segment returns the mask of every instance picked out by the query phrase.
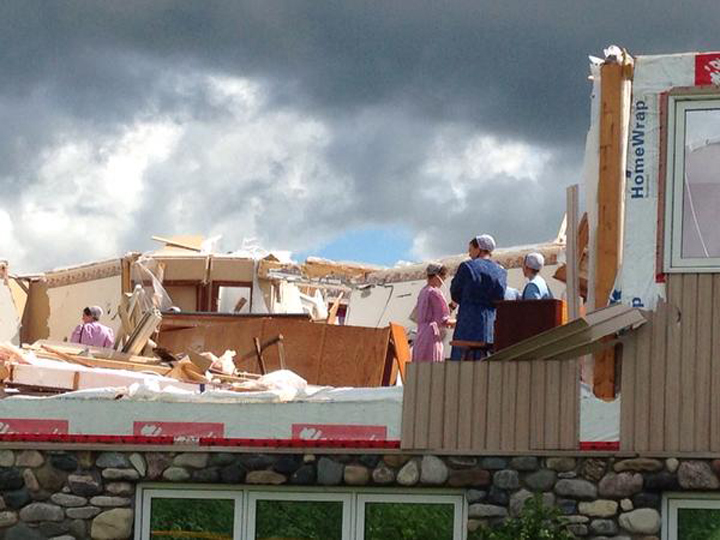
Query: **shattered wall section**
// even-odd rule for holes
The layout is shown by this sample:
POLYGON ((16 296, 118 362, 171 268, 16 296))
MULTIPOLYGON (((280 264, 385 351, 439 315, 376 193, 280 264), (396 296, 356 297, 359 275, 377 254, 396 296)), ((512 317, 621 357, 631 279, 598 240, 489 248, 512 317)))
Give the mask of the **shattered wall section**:
POLYGON ((23 317, 22 342, 33 342, 39 339, 63 340, 68 337, 76 325, 80 323, 81 312, 85 306, 99 305, 105 312, 100 322, 117 331, 121 324, 116 311, 120 303, 122 294, 122 272, 120 258, 91 264, 48 272, 42 278, 33 280, 30 284, 27 302, 23 317))
POLYGON ((0 263, 0 342, 10 342, 17 345, 19 342, 20 323, 18 313, 13 296, 13 292, 10 287, 10 281, 7 272, 7 267, 6 263, 0 263))

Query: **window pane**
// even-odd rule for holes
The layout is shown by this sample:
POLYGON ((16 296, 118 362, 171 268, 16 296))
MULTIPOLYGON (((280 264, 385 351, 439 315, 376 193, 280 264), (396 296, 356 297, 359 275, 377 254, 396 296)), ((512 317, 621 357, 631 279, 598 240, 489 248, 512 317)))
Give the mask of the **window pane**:
POLYGON ((150 540, 233 540, 234 514, 234 500, 218 499, 157 498, 152 498, 151 508, 150 540))
POLYGON ((223 313, 239 313, 243 314, 250 313, 250 304, 251 288, 243 286, 220 286, 218 290, 218 312, 223 313))
POLYGON ((256 504, 256 540, 342 540, 343 503, 326 501, 300 501, 258 500, 256 504))
POLYGON ((699 109, 686 111, 685 138, 685 152, 683 188, 682 257, 687 258, 701 258, 720 257, 720 227, 717 227, 717 213, 720 206, 720 109, 699 109))
POLYGON ((414 540, 418 539, 429 540, 453 540, 454 514, 454 505, 448 504, 384 503, 365 503, 365 540, 414 540))
POLYGON ((720 540, 720 509, 702 509, 680 508, 678 511, 678 523, 677 540, 720 540))

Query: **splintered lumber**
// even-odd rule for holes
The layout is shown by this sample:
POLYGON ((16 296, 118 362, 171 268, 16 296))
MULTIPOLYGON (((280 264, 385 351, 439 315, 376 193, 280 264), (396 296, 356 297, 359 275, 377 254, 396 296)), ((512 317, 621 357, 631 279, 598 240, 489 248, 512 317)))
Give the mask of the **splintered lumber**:
POLYGON ((259 369, 261 374, 264 375, 266 374, 266 370, 262 354, 262 348, 260 344, 259 338, 255 337, 253 341, 254 343, 255 351, 257 358, 259 369))
POLYGON ((94 367, 88 363, 85 359, 81 359, 75 356, 70 355, 56 349, 48 345, 41 345, 41 348, 53 354, 67 362, 80 364, 86 367, 94 367))
POLYGON ((193 363, 189 359, 185 358, 168 372, 166 376, 183 381, 195 383, 209 383, 211 381, 205 377, 193 363))
MULTIPOLYGON (((236 369, 243 371, 257 371, 254 337, 262 342, 283 335, 286 367, 305 379, 309 384, 340 386, 375 387, 382 385, 390 338, 390 329, 332 325, 289 317, 242 318, 236 321, 232 316, 226 324, 216 323, 206 326, 161 331, 158 342, 160 346, 175 352, 182 352, 191 349, 221 355, 227 350, 237 351, 234 361, 236 369)), ((263 359, 268 370, 280 369, 279 350, 274 347, 270 347, 263 352, 263 359)), ((192 324, 192 319, 188 316, 187 322, 192 324)), ((389 383, 394 384, 395 380, 391 379, 389 383)))
POLYGON ((329 313, 327 319, 327 324, 336 324, 337 316, 341 301, 343 297, 343 294, 340 294, 335 300, 330 308, 329 313))
POLYGON ((286 369, 285 354, 284 344, 282 335, 279 335, 277 343, 279 360, 281 369, 286 369))
POLYGON ((233 313, 239 313, 243 308, 247 302, 247 298, 243 297, 241 297, 237 302, 233 310, 233 313))
POLYGON ((138 354, 143 351, 151 337, 157 330, 162 320, 159 310, 154 309, 145 313, 135 329, 133 331, 128 340, 123 348, 123 352, 130 354, 138 354))
POLYGON ((111 360, 119 362, 131 362, 136 364, 151 365, 160 365, 161 361, 157 358, 137 355, 132 355, 116 350, 65 342, 59 342, 48 340, 40 340, 32 344, 27 344, 23 345, 23 349, 37 352, 47 346, 51 347, 54 351, 64 353, 73 356, 79 356, 83 359, 100 359, 111 360))
MULTIPOLYGON (((120 361, 98 358, 93 358, 75 355, 64 355, 62 359, 67 359, 67 361, 81 365, 85 367, 91 367, 106 368, 139 372, 151 372, 166 376, 171 369, 170 367, 150 364, 142 364, 126 361, 120 361)), ((52 359, 61 358, 54 353, 48 352, 45 354, 37 354, 40 356, 52 359)))
POLYGON ((209 370, 213 363, 213 361, 209 358, 192 350, 186 350, 187 354, 190 361, 203 373, 209 370))

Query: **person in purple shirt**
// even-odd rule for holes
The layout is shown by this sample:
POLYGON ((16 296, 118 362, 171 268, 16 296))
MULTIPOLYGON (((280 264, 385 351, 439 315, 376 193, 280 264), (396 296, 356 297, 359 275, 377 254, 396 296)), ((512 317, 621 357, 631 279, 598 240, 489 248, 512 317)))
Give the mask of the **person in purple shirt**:
POLYGON ((417 333, 412 352, 412 362, 440 362, 444 361, 443 339, 447 328, 454 326, 454 321, 450 319, 450 311, 446 300, 441 290, 448 271, 444 265, 432 263, 427 266, 426 272, 427 278, 427 284, 419 293, 416 307, 417 333))
POLYGON ((104 311, 98 306, 85 307, 82 313, 82 323, 75 328, 70 337, 70 342, 96 347, 111 348, 114 346, 114 333, 112 329, 98 322, 104 311))

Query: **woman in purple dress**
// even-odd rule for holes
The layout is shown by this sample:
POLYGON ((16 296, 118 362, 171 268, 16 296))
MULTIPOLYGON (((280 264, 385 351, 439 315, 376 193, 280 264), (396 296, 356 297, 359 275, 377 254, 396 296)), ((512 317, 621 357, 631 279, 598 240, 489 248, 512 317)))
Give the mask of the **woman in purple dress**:
POLYGON ((440 264, 430 263, 427 268, 427 285, 419 292, 415 313, 417 325, 417 332, 412 352, 412 362, 440 362, 444 361, 443 346, 443 340, 447 328, 453 325, 448 304, 441 290, 448 270, 440 264))

